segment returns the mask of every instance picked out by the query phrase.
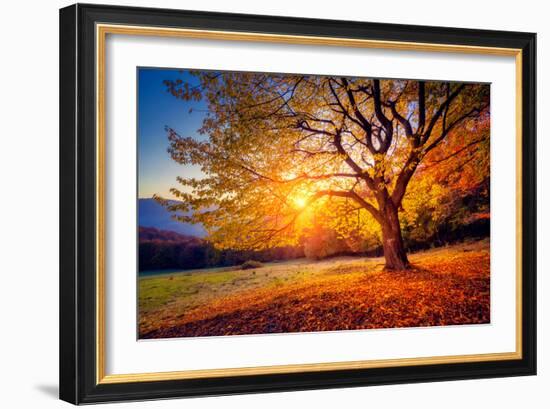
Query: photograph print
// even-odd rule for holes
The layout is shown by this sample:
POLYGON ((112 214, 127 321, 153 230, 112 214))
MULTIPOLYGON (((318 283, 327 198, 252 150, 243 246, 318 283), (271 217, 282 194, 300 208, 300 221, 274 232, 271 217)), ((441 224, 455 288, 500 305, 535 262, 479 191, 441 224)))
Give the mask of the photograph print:
POLYGON ((138 177, 138 339, 150 339, 487 324, 490 321, 490 84, 432 80, 375 78, 282 73, 242 72, 139 67, 137 71, 138 177))

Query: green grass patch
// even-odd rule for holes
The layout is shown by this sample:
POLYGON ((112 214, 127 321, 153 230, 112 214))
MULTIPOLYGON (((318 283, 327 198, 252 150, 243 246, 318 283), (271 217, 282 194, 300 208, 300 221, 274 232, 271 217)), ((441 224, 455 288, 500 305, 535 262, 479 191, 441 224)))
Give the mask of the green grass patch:
POLYGON ((206 272, 202 273, 180 273, 151 277, 142 277, 139 281, 139 302, 140 310, 143 312, 163 306, 175 300, 184 300, 189 297, 196 296, 205 287, 212 287, 208 290, 215 290, 215 287, 231 283, 237 278, 237 274, 232 272, 219 272, 211 273, 206 272))

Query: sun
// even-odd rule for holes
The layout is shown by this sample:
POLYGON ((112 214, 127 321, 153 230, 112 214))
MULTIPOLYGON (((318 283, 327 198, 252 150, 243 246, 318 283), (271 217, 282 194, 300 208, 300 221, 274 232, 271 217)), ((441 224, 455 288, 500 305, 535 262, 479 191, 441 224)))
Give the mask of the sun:
POLYGON ((300 195, 293 199, 294 204, 296 208, 302 209, 305 208, 308 202, 307 198, 304 196, 300 195))

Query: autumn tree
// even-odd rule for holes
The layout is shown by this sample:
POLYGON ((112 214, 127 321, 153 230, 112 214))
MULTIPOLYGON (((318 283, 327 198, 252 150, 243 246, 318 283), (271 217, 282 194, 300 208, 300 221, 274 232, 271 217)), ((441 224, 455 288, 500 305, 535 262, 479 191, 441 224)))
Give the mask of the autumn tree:
POLYGON ((209 107, 198 138, 180 135, 175 129, 167 128, 171 157, 180 164, 199 165, 205 176, 198 179, 179 177, 180 187, 170 190, 182 202, 166 204, 171 211, 187 212, 188 216, 178 216, 182 221, 203 224, 209 233, 209 239, 219 247, 256 249, 297 243, 305 226, 336 203, 340 204, 339 218, 348 213, 368 214, 361 219, 379 229, 387 269, 406 269, 409 265, 401 231, 400 216, 411 180, 426 177, 434 167, 448 167, 480 152, 480 144, 489 145, 489 85, 408 80, 385 80, 361 78, 234 72, 194 72, 196 81, 191 83, 180 80, 164 82, 174 97, 187 101, 204 99, 209 107))

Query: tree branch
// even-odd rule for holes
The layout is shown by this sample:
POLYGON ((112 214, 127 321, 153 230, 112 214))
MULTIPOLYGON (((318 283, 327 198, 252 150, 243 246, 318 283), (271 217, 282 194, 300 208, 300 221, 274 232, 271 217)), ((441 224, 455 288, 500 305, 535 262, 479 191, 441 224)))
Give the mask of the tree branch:
POLYGON ((336 132, 338 133, 334 136, 333 143, 337 150, 339 154, 341 154, 344 158, 344 160, 353 171, 356 172, 357 176, 364 180, 371 191, 375 191, 375 186, 374 182, 370 176, 354 161, 342 145, 341 140, 341 132, 336 132))
POLYGON ((405 164, 400 172, 398 177, 392 194, 391 199, 396 207, 400 208, 404 195, 405 195, 407 186, 415 171, 420 161, 417 150, 413 148, 405 164))
POLYGON ((443 113, 448 107, 451 103, 462 91, 465 87, 465 84, 461 84, 455 91, 450 94, 444 102, 440 105, 438 109, 434 115, 431 119, 427 129, 423 136, 421 140, 421 144, 425 144, 429 139, 435 125, 443 113))
POLYGON ((392 114, 403 127, 405 131, 406 136, 411 140, 414 140, 414 135, 411 122, 404 117, 400 115, 396 108, 396 101, 389 103, 392 113, 392 114))
POLYGON ((364 199, 353 190, 348 191, 323 190, 316 192, 313 196, 314 200, 324 196, 332 197, 333 196, 353 199, 355 201, 372 214, 375 219, 381 223, 383 222, 382 216, 378 210, 371 204, 364 199))
POLYGON ((484 141, 487 138, 483 138, 477 139, 469 143, 463 147, 444 157, 440 159, 434 160, 431 161, 429 165, 423 166, 422 165, 422 170, 428 169, 438 165, 443 162, 448 160, 456 156, 474 146, 484 141))
POLYGON ((419 120, 418 124, 417 133, 420 134, 424 129, 426 116, 425 101, 425 81, 418 81, 418 97, 419 101, 418 106, 418 114, 419 120))
POLYGON ((393 136, 393 126, 392 121, 387 118, 383 112, 381 99, 380 80, 373 80, 373 89, 374 103, 375 113, 376 117, 383 127, 385 131, 386 135, 382 145, 378 151, 380 153, 386 153, 391 144, 393 136))
POLYGON ((483 110, 487 108, 487 105, 480 107, 476 107, 464 114, 459 117, 454 121, 446 128, 443 129, 439 137, 434 140, 431 144, 424 149, 425 154, 430 151, 436 147, 448 134, 451 130, 466 119, 473 116, 473 114, 480 114, 483 110))

